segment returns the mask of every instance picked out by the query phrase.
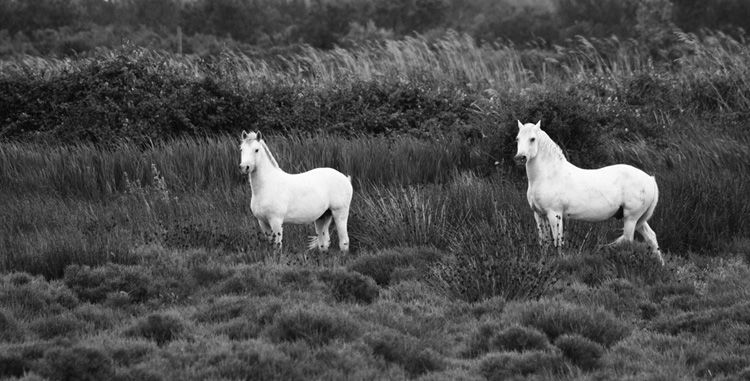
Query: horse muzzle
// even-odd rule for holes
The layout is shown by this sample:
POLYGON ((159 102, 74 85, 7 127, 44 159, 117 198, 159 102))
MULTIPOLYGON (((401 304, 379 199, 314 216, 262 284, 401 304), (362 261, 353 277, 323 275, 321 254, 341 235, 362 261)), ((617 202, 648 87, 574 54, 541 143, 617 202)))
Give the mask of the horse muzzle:
POLYGON ((527 161, 527 157, 524 155, 517 155, 514 157, 514 161, 515 161, 517 165, 525 165, 527 161))
POLYGON ((249 166, 244 165, 240 165, 240 170, 242 174, 248 174, 249 172, 249 166))

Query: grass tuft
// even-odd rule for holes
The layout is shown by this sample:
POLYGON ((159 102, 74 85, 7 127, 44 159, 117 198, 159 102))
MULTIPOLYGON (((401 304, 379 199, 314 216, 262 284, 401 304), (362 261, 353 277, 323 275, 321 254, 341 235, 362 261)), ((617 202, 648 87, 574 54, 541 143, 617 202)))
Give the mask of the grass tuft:
POLYGON ((557 338, 553 344, 560 349, 564 356, 577 366, 587 371, 595 369, 600 366, 600 359, 605 352, 602 346, 578 334, 566 334, 557 338))
POLYGON ((398 364, 405 369, 411 377, 416 377, 423 374, 444 369, 445 364, 441 357, 433 350, 429 348, 425 348, 415 338, 391 331, 384 331, 378 333, 370 334, 365 337, 365 342, 372 348, 373 354, 384 359, 384 360, 398 364))
POLYGON ((178 317, 171 314, 153 313, 142 319, 138 320, 135 324, 124 331, 125 335, 131 337, 140 337, 152 340, 160 346, 175 340, 183 334, 185 330, 185 323, 178 317))
POLYGON ((566 334, 578 334, 606 347, 610 346, 629 335, 631 326, 617 318, 611 313, 600 308, 591 308, 569 303, 546 299, 542 299, 538 301, 520 302, 509 304, 505 311, 505 316, 511 321, 527 326, 535 327, 546 334, 550 340, 554 341, 560 336, 566 334))

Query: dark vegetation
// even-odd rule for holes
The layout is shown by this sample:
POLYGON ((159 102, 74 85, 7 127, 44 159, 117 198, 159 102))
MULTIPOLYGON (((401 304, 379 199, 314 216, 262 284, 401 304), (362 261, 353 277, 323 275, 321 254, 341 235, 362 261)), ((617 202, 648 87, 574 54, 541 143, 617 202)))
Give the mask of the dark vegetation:
POLYGON ((287 46, 292 51, 301 43, 324 49, 390 38, 400 38, 417 33, 428 36, 439 35, 450 29, 466 33, 479 40, 492 42, 500 40, 532 45, 560 43, 578 36, 634 38, 654 42, 654 52, 666 56, 672 55, 665 42, 670 37, 658 31, 658 24, 667 24, 692 33, 706 28, 743 36, 750 25, 750 7, 743 0, 724 0, 711 4, 695 0, 601 0, 528 0, 522 1, 460 0, 376 1, 354 0, 313 1, 299 0, 283 1, 263 0, 259 1, 207 0, 188 1, 170 0, 106 1, 102 0, 76 1, 43 0, 25 1, 3 0, 0 4, 0 54, 68 55, 91 51, 100 46, 114 47, 127 40, 152 48, 176 51, 180 43, 176 28, 181 27, 183 52, 205 55, 218 53, 227 48, 238 49, 250 54, 264 54, 261 48, 287 46))
POLYGON ((713 8, 696 1, 374 1, 192 1, 177 10, 178 1, 39 1, 0 1, 0 46, 0 260, 0 378, 149 380, 172 379, 667 379, 740 378, 750 376, 750 230, 747 197, 750 182, 748 60, 750 50, 740 29, 749 19, 743 2, 725 1, 713 8), (661 198, 652 221, 668 263, 662 268, 641 242, 616 248, 601 247, 619 235, 619 222, 567 224, 568 246, 560 253, 539 248, 526 201, 524 171, 512 165, 517 120, 541 123, 573 163, 589 168, 624 161, 656 175, 661 198), (262 130, 282 167, 291 173, 328 165, 353 176, 355 193, 349 225, 352 254, 304 252, 310 226, 285 226, 285 252, 275 253, 263 243, 250 210, 250 190, 236 169, 238 133, 242 130, 262 130), (184 55, 176 54, 176 26, 182 26, 184 55))

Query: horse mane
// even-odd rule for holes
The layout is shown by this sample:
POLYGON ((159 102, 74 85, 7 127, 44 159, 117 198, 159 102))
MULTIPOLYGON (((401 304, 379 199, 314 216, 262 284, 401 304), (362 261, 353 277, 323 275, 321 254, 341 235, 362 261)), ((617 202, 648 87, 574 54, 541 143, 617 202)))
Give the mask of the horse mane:
POLYGON ((280 168, 276 160, 270 151, 264 140, 261 140, 260 143, 268 157, 272 165, 277 168, 280 168))
POLYGON ((539 135, 541 138, 539 142, 539 147, 546 152, 550 153, 553 157, 560 160, 567 161, 567 160, 562 150, 551 138, 545 131, 539 129, 539 135))

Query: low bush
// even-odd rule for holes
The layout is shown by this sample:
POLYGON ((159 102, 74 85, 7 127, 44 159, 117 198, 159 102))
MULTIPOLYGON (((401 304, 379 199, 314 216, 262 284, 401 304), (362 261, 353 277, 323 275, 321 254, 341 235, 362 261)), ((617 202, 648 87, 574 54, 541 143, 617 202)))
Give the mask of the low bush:
POLYGON ((155 313, 139 320, 124 332, 126 336, 135 337, 142 337, 154 341, 160 346, 178 338, 185 330, 185 324, 180 318, 169 314, 155 313))
POLYGON ((275 318, 272 325, 267 329, 266 333, 274 342, 303 340, 314 346, 322 346, 334 339, 351 340, 359 334, 360 329, 356 323, 343 313, 325 308, 319 307, 311 307, 305 308, 298 307, 280 312, 275 318))
POLYGON ((240 341, 258 337, 262 330, 262 326, 257 322, 249 320, 247 317, 242 317, 219 323, 213 331, 218 334, 226 335, 231 340, 240 341))
POLYGON ((107 329, 115 325, 119 318, 117 314, 113 310, 103 306, 91 304, 82 304, 73 311, 73 315, 82 322, 88 325, 94 330, 107 329))
POLYGON ((83 300, 95 303, 101 302, 111 293, 125 293, 129 299, 135 302, 143 302, 153 297, 157 294, 150 271, 142 266, 129 266, 109 263, 103 266, 93 268, 88 266, 70 265, 65 269, 64 282, 71 289, 83 300))
POLYGON ((241 316, 251 307, 247 306, 251 303, 247 298, 231 297, 222 297, 205 306, 201 306, 194 315, 193 318, 200 322, 209 323, 213 323, 227 321, 241 316))
POLYGON ((717 308, 711 308, 703 310, 685 312, 674 314, 665 314, 652 321, 653 328, 657 331, 672 334, 678 334, 682 332, 697 333, 701 333, 706 332, 713 327, 718 326, 727 322, 738 322, 744 324, 750 324, 750 303, 746 302, 727 307, 717 308))
POLYGON ((391 331, 384 331, 370 334, 365 337, 365 342, 372 348, 373 354, 380 357, 389 362, 398 364, 405 369, 410 376, 415 377, 430 372, 444 369, 445 363, 437 353, 431 349, 427 348, 415 338, 391 331))
POLYGON ((121 366, 130 367, 141 362, 148 361, 157 349, 155 344, 153 342, 142 339, 122 339, 108 345, 108 351, 115 364, 121 366))
POLYGON ((336 269, 338 270, 325 270, 319 274, 320 279, 330 286, 329 287, 334 298, 340 302, 348 302, 370 304, 379 296, 379 288, 371 278, 360 274, 360 273, 336 269))
POLYGON ((113 379, 113 381, 164 381, 166 378, 159 374, 158 371, 139 367, 134 368, 127 368, 120 370, 118 369, 116 376, 113 379))
POLYGON ((200 371, 198 379, 235 379, 258 380, 304 380, 309 378, 288 355, 280 351, 274 346, 258 341, 249 340, 235 345, 231 351, 222 349, 208 354, 200 360, 199 367, 200 371))
POLYGON ((712 378, 721 375, 733 375, 739 372, 750 364, 750 360, 745 356, 734 354, 713 354, 703 361, 698 367, 696 375, 704 378, 708 377, 712 378))
POLYGON ((608 347, 630 334, 630 327, 624 322, 619 320, 611 313, 600 308, 594 308, 563 302, 546 299, 537 301, 521 302, 509 304, 504 315, 511 321, 522 325, 534 327, 545 333, 552 342, 563 334, 578 334, 604 346, 608 347))
POLYGON ((38 276, 33 278, 29 281, 25 281, 15 284, 11 282, 0 282, 0 303, 8 312, 12 312, 17 318, 35 318, 45 315, 51 315, 65 312, 76 307, 79 301, 70 289, 58 281, 48 281, 38 276))
POLYGON ((114 376, 115 372, 111 358, 103 352, 97 349, 80 346, 76 346, 68 348, 53 348, 45 352, 40 368, 40 373, 44 376, 52 380, 88 380, 95 381, 109 379, 114 376))
POLYGON ((634 242, 633 243, 602 248, 600 255, 602 256, 612 270, 613 275, 618 278, 623 278, 635 282, 650 284, 669 279, 671 274, 666 266, 662 266, 657 256, 650 252, 650 248, 645 244, 634 242))
POLYGON ((21 327, 12 315, 8 312, 0 308, 0 341, 5 342, 11 342, 20 341, 25 336, 21 327))
POLYGON ((441 253, 433 249, 425 248, 411 248, 407 249, 389 249, 380 251, 376 254, 364 255, 358 258, 349 264, 348 268, 371 278, 380 286, 388 286, 392 280, 392 278, 397 269, 413 267, 418 269, 425 274, 429 272, 429 265, 435 262, 442 257, 441 253))
POLYGON ((542 333, 533 328, 518 326, 511 326, 499 332, 491 339, 490 344, 491 349, 502 351, 517 351, 540 350, 544 350, 548 347, 549 343, 546 336, 542 333))
POLYGON ((591 370, 596 368, 600 365, 599 360, 602 356, 604 352, 602 346, 578 334, 566 334, 557 338, 553 344, 560 349, 564 356, 574 364, 585 370, 591 370))
POLYGON ((264 270, 257 267, 249 267, 237 271, 232 275, 214 287, 218 294, 248 294, 256 296, 274 295, 280 292, 280 290, 273 280, 268 278, 264 270))
POLYGON ((46 340, 61 336, 70 337, 76 336, 83 330, 84 326, 82 322, 73 316, 67 315, 57 315, 55 316, 44 317, 34 321, 29 324, 29 329, 42 339, 46 340))
POLYGON ((508 300, 519 300, 540 298, 557 280, 558 272, 557 265, 546 260, 554 255, 546 249, 539 247, 536 242, 531 243, 523 233, 510 226, 506 229, 479 224, 456 240, 455 246, 451 248, 452 256, 447 257, 433 265, 432 275, 438 284, 455 296, 469 302, 474 302, 498 296, 508 300))
POLYGON ((697 291, 693 283, 683 282, 672 282, 668 283, 658 283, 648 288, 651 300, 659 304, 664 298, 675 295, 680 295, 697 296, 697 291))
POLYGON ((491 348, 491 340, 495 337, 497 333, 501 331, 503 327, 499 323, 493 322, 487 322, 480 324, 475 332, 471 334, 465 348, 462 353, 464 356, 473 358, 481 354, 489 352, 491 348))
POLYGON ((32 364, 17 353, 0 353, 0 378, 20 377, 30 370, 32 364))
POLYGON ((509 379, 520 376, 527 376, 533 374, 550 375, 562 375, 567 369, 563 356, 557 352, 532 351, 522 352, 491 353, 482 358, 479 362, 479 372, 488 379, 493 380, 500 380, 509 379))

